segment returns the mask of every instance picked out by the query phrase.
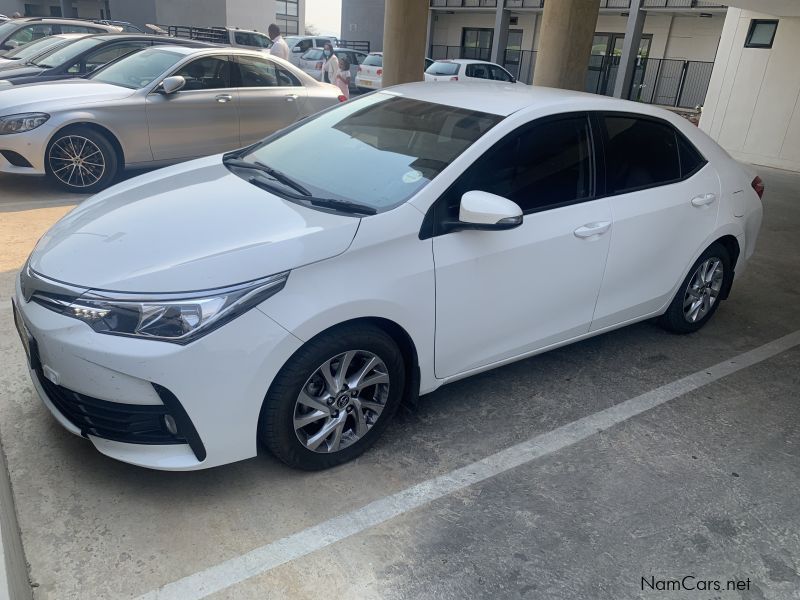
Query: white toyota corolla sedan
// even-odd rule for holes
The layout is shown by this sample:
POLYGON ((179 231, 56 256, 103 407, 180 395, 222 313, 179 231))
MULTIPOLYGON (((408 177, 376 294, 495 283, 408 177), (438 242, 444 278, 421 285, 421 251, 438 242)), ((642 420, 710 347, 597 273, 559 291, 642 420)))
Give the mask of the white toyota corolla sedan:
POLYGON ((89 199, 62 219, 39 241, 18 279, 13 307, 36 388, 47 407, 65 428, 90 440, 100 452, 129 463, 171 471, 205 468, 255 456, 259 441, 290 466, 320 469, 352 459, 376 441, 402 400, 433 391, 445 383, 654 316, 670 331, 695 332, 712 317, 754 250, 762 215, 762 184, 687 120, 650 106, 568 91, 484 83, 452 86, 409 84, 362 97, 303 121, 241 151, 199 159, 131 179, 89 199))

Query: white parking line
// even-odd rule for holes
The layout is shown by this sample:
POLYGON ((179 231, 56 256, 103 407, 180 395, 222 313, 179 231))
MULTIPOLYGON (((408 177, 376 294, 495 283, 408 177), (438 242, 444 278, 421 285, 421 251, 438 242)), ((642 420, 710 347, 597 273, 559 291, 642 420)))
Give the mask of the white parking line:
POLYGON ((730 359, 611 407, 520 443, 464 467, 418 484, 347 513, 331 519, 181 579, 141 596, 136 600, 183 600, 200 599, 257 575, 321 549, 448 495, 581 441, 642 413, 736 372, 775 356, 800 344, 800 330, 730 359))

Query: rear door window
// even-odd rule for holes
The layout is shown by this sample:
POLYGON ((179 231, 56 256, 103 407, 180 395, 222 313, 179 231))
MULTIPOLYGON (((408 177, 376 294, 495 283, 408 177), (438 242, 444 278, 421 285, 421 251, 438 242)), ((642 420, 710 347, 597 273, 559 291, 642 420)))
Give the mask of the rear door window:
POLYGON ((238 87, 277 87, 298 86, 301 84, 289 72, 278 66, 270 60, 247 56, 237 56, 237 62, 240 80, 238 87))
POLYGON ((681 179, 681 168, 679 155, 677 134, 674 128, 665 122, 625 115, 607 115, 603 118, 606 134, 605 150, 606 162, 607 192, 611 194, 621 194, 636 190, 672 183, 681 179))
POLYGON ((490 65, 489 67, 491 79, 496 81, 511 82, 511 77, 505 70, 500 67, 496 65, 490 65))

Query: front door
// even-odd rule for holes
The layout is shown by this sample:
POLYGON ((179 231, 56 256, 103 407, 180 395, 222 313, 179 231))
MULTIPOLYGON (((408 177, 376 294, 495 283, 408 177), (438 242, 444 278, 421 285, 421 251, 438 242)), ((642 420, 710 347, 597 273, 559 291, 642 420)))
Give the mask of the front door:
POLYGON ((503 196, 519 204, 525 214, 522 226, 506 231, 457 231, 434 236, 433 246, 436 275, 436 317, 435 376, 444 378, 527 353, 583 334, 589 330, 609 248, 611 213, 607 199, 596 198, 593 154, 588 116, 581 114, 534 121, 506 137, 471 166, 435 205, 435 219, 457 219, 460 197, 469 190, 480 190, 503 196))
POLYGON ((720 185, 718 175, 693 146, 670 124, 660 120, 621 113, 610 113, 599 120, 604 123, 607 183, 614 224, 606 272, 598 301, 592 331, 653 314, 672 300, 673 291, 706 243, 707 236, 715 227, 719 205, 720 185))
POLYGON ((183 76, 186 80, 185 88, 167 96, 154 91, 148 95, 146 103, 149 134, 154 160, 176 160, 208 155, 235 149, 240 145, 239 135, 238 90, 231 85, 231 64, 228 56, 208 56, 191 61, 172 74, 183 76))
POLYGON ((244 56, 237 56, 239 100, 240 130, 240 144, 244 146, 257 142, 268 135, 291 124, 304 114, 306 91, 299 81, 288 71, 267 58, 244 56))

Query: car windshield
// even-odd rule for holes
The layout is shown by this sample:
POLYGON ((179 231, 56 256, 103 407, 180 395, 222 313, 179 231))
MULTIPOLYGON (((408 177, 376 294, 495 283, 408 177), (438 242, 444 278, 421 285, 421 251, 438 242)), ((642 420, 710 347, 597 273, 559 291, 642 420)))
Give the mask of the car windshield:
POLYGON ((3 55, 3 58, 25 61, 45 52, 49 49, 53 49, 60 46, 70 43, 69 41, 57 36, 51 36, 30 42, 11 51, 3 55))
POLYGON ((88 77, 93 80, 134 89, 139 89, 151 84, 154 80, 181 60, 185 54, 160 48, 150 48, 131 54, 116 61, 88 77))
POLYGON ((37 66, 45 68, 53 68, 73 60, 80 54, 97 46, 104 42, 103 38, 88 37, 79 39, 63 47, 56 48, 35 60, 33 63, 37 66))
POLYGON ((367 56, 362 64, 366 66, 370 66, 383 67, 383 59, 382 55, 375 54, 371 54, 367 56))
POLYGON ((425 72, 431 75, 457 75, 459 68, 459 64, 451 62, 434 62, 425 72))
POLYGON ((391 209, 403 203, 425 186, 471 145, 503 118, 496 115, 401 97, 390 93, 380 92, 351 101, 266 140, 241 158, 247 161, 260 163, 271 168, 310 191, 316 197, 347 201, 369 206, 379 212, 391 209))

